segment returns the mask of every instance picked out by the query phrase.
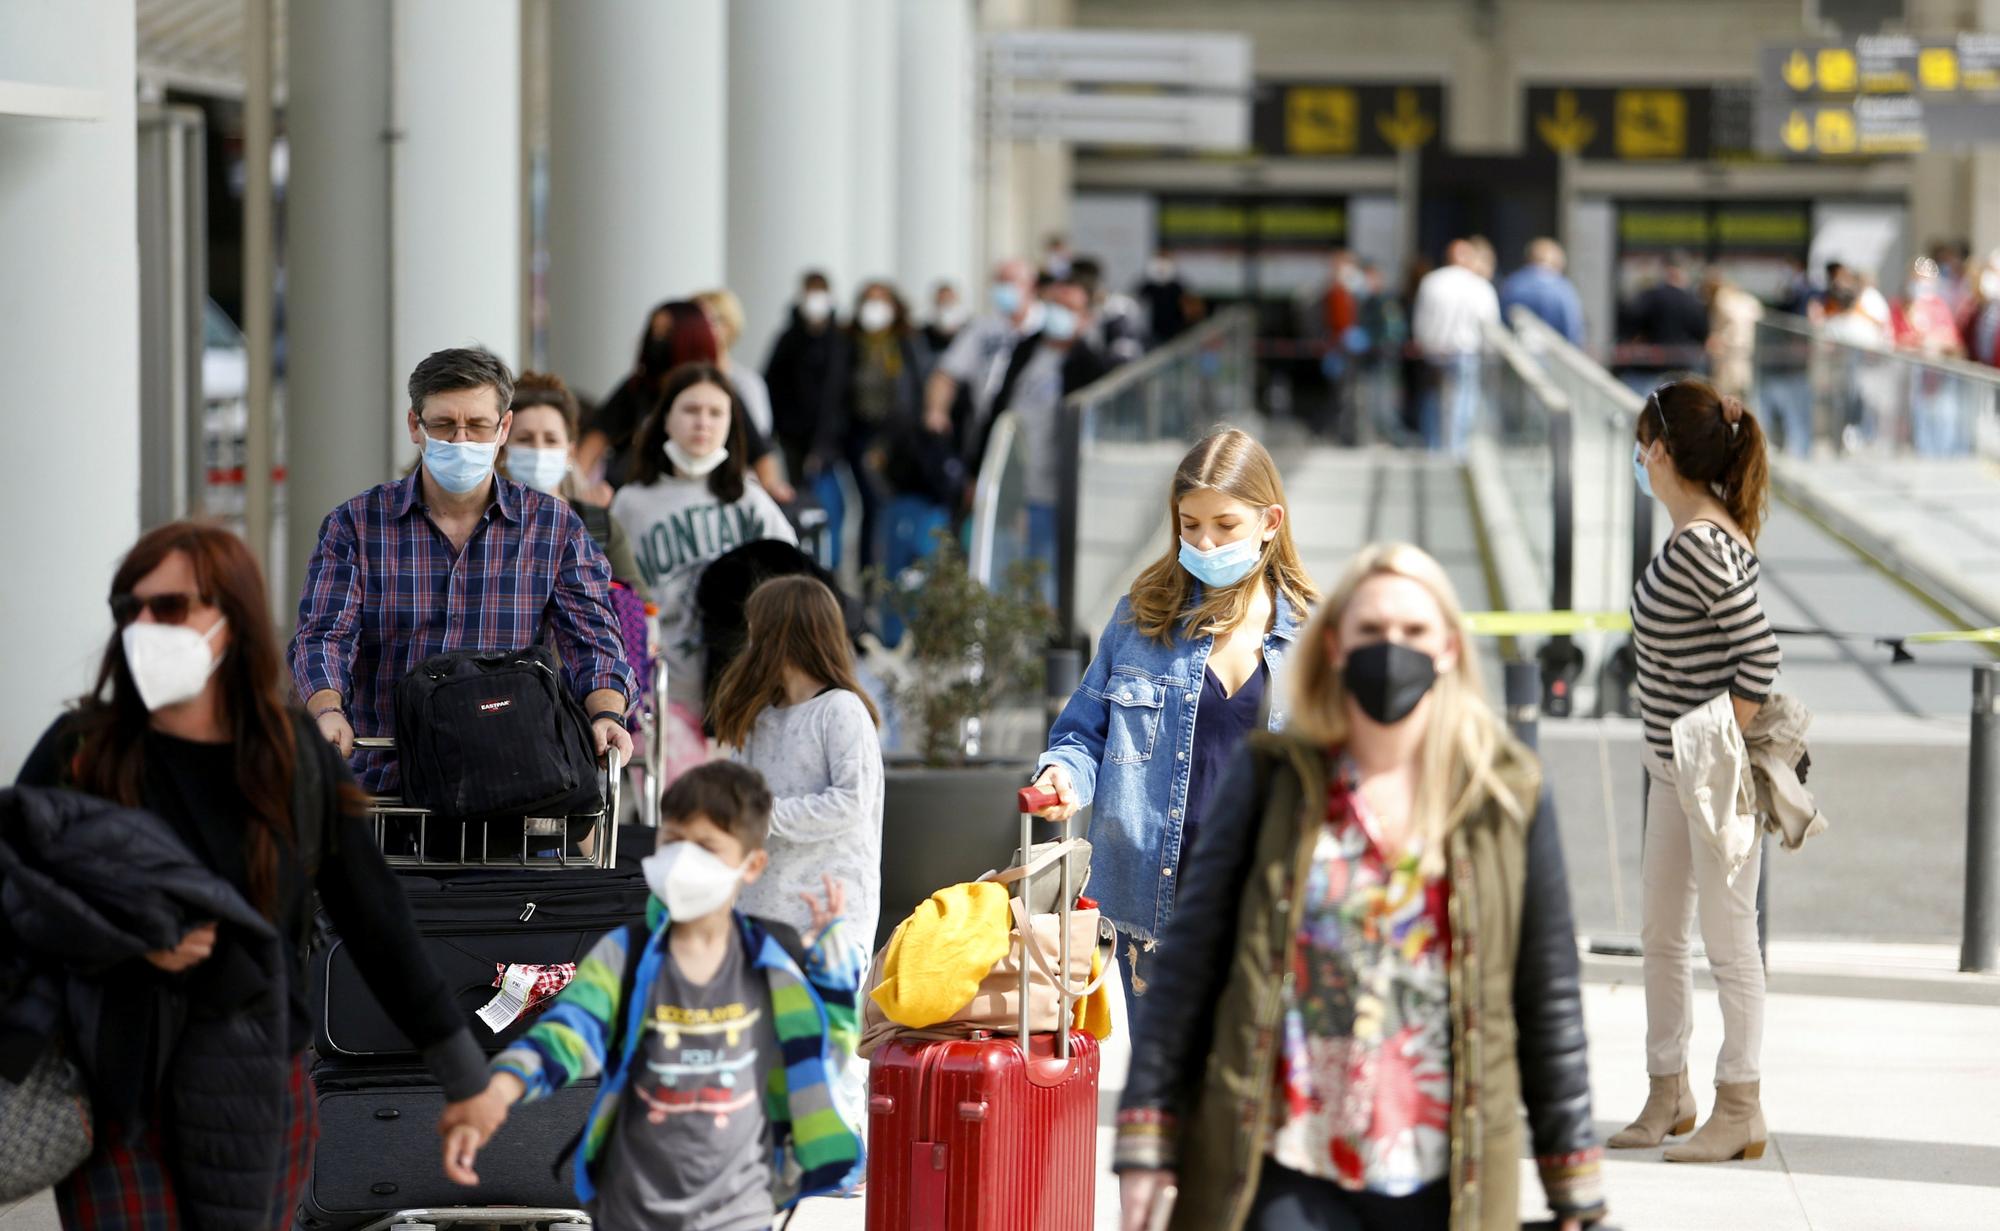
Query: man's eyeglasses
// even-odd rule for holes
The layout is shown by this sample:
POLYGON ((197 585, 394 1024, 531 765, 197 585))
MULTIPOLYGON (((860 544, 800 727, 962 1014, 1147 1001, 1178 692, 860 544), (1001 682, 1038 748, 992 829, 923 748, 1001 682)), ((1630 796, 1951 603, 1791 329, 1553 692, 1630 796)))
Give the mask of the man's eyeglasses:
POLYGON ((446 420, 422 422, 423 431, 432 438, 441 442, 453 442, 461 440, 476 443, 490 443, 496 439, 499 428, 498 421, 477 420, 463 424, 446 420))
POLYGON ((142 611, 150 611, 156 622, 178 626, 186 621, 195 603, 202 601, 198 595, 187 592, 173 592, 141 597, 130 593, 115 594, 110 597, 109 604, 116 623, 120 628, 135 621, 142 611))

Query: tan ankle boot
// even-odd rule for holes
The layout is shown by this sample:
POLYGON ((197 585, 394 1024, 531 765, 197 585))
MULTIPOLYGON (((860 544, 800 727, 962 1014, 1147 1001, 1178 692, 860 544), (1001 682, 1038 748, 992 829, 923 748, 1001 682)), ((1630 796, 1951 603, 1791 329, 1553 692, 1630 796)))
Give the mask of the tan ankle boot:
POLYGON ((1696 1108, 1685 1068, 1680 1073, 1667 1077, 1649 1076, 1649 1095, 1638 1118, 1611 1138, 1607 1144, 1611 1149, 1650 1148, 1660 1146, 1667 1136, 1684 1134, 1694 1129, 1696 1108))
POLYGON ((1710 1118, 1690 1140, 1665 1150, 1665 1160, 1672 1162, 1715 1162, 1761 1158, 1766 1145, 1767 1131, 1760 1103, 1760 1082, 1718 1083, 1716 1102, 1710 1118))

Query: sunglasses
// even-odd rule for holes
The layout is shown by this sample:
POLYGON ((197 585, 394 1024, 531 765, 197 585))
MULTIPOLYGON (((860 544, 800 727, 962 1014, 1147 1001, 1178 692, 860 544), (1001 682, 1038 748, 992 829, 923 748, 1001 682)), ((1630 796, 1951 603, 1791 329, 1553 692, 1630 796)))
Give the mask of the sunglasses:
POLYGON ((163 624, 178 625, 186 621, 195 603, 201 601, 198 595, 186 592, 175 592, 142 597, 127 592, 110 596, 109 603, 116 624, 121 627, 134 622, 142 611, 150 611, 155 621, 163 624))

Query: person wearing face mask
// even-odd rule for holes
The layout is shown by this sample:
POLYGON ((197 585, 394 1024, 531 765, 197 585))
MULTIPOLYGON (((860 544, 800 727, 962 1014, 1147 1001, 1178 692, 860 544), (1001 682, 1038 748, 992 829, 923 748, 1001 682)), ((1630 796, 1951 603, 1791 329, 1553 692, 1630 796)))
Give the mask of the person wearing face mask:
POLYGON ((664 792, 658 850, 641 863, 652 897, 645 916, 607 933, 580 963, 576 975, 528 1033, 493 1060, 484 1094, 448 1109, 442 1123, 445 1174, 459 1184, 474 1185, 476 1156, 519 1103, 534 1117, 533 1103, 578 1080, 595 1077, 603 1091, 578 1139, 573 1173, 577 1198, 605 1231, 769 1228, 777 1212, 807 1198, 851 1192, 865 1177, 864 1109, 843 1093, 857 1038, 857 1003, 867 958, 851 924, 843 920, 844 892, 829 876, 824 895, 805 893, 811 927, 804 933, 737 909, 739 894, 765 876, 773 796, 755 769, 719 761, 689 771, 664 792))
MULTIPOLYGON (((1937 263, 1926 256, 1914 262, 1905 301, 1895 309, 1893 335, 1897 347, 1915 351, 1927 357, 1962 358, 1966 352, 1953 308, 1944 293, 1937 263)), ((1931 369, 1913 365, 1907 376, 1910 444, 1923 457, 1942 457, 1960 452, 1971 443, 1964 428, 1963 381, 1931 369)))
MULTIPOLYGON (((308 565, 290 657, 294 684, 323 735, 347 756, 356 736, 393 736, 395 686, 424 659, 448 649, 510 651, 525 648, 551 632, 569 690, 583 703, 599 754, 613 746, 628 760, 633 749, 623 716, 636 687, 609 598, 611 567, 568 502, 496 472, 496 457, 510 437, 513 376, 501 360, 481 348, 439 350, 421 361, 410 375, 407 430, 422 459, 410 474, 357 495, 326 516, 308 565)), ((391 793, 400 779, 393 754, 369 751, 355 755, 356 776, 373 794, 391 793)))
POLYGON ((1137 294, 1148 324, 1148 333, 1153 346, 1163 345, 1187 329, 1195 315, 1190 309, 1196 305, 1171 254, 1162 249, 1148 260, 1137 294))
POLYGON ((1041 303, 1034 293, 1035 274, 1025 261, 1009 258, 993 266, 989 311, 978 315, 960 331, 938 361, 925 389, 924 413, 928 429, 937 434, 953 430, 952 408, 961 388, 970 396, 973 415, 970 430, 962 433, 969 449, 983 438, 984 425, 991 417, 990 403, 1005 372, 1007 359, 1016 343, 1040 330, 1041 303))
POLYGON ((661 657, 668 669, 668 697, 684 724, 699 732, 703 710, 705 652, 694 592, 702 571, 717 557, 748 542, 769 538, 796 544, 796 534, 777 505, 740 461, 744 438, 743 413, 728 378, 710 364, 688 364, 668 375, 661 407, 642 424, 636 441, 633 477, 613 501, 612 514, 632 539, 641 577, 658 612, 661 657))
POLYGON ((994 424, 1000 415, 1012 410, 1020 421, 1026 448, 1025 488, 1029 556, 1047 565, 1043 577, 1048 601, 1054 602, 1058 547, 1056 518, 1062 443, 1060 413, 1062 399, 1103 376, 1112 365, 1087 336, 1092 322, 1088 292, 1076 283, 1057 282, 1045 291, 1040 329, 1015 344, 988 409, 976 446, 966 459, 968 473, 976 475, 994 424))
POLYGON ((610 514, 607 506, 584 497, 575 467, 575 443, 580 414, 576 397, 559 375, 525 370, 516 382, 511 406, 512 430, 499 458, 506 474, 527 486, 567 500, 609 562, 613 580, 633 587, 639 583, 640 574, 628 533, 610 514))
POLYGON ((1230 762, 1202 828, 1137 1026, 1114 1155, 1125 1231, 1146 1229, 1164 1188, 1177 1186, 1173 1231, 1226 1226, 1268 1231, 1394 1227, 1408 1231, 1518 1231, 1522 1102, 1547 1201, 1565 1231, 1602 1218, 1605 1209, 1580 1003, 1578 962, 1560 841, 1538 764, 1481 696, 1481 669, 1451 584, 1439 564, 1417 547, 1395 543, 1363 549, 1300 637, 1282 734, 1253 734, 1230 762))
POLYGON ((811 270, 802 277, 800 292, 790 311, 786 327, 774 341, 762 372, 770 395, 774 436, 783 454, 789 477, 803 483, 823 420, 830 412, 828 404, 832 393, 832 369, 841 340, 830 284, 825 274, 811 270))
POLYGON ((828 414, 823 417, 809 469, 818 470, 840 462, 848 467, 861 500, 859 563, 864 572, 882 559, 882 513, 892 494, 885 472, 888 451, 903 437, 920 428, 924 386, 932 360, 919 332, 910 325, 903 302, 892 285, 877 280, 864 285, 849 325, 838 344, 829 377, 833 391, 828 414))
MULTIPOLYGON (((405 899, 367 830, 367 803, 341 760, 289 697, 262 577, 243 540, 219 527, 177 521, 147 532, 119 564, 111 583, 110 610, 115 626, 91 692, 47 730, 19 773, 17 786, 63 788, 146 813, 184 847, 189 864, 220 884, 218 912, 188 916, 164 945, 85 976, 74 968, 102 936, 84 935, 43 969, 69 970, 67 1047, 89 1077, 96 1148, 80 1169, 56 1187, 56 1207, 65 1228, 245 1225, 245 1211, 269 1209, 265 1227, 290 1226, 311 1167, 317 1125, 305 1054, 313 1030, 305 956, 317 897, 394 1023, 414 1042, 449 1098, 466 1100, 482 1087, 484 1062, 455 999, 421 947, 405 899)), ((168 874, 185 894, 190 867, 120 869, 118 890, 142 901, 168 874)), ((33 1003, 6 969, 10 993, 0 1012, 0 1063, 10 1059, 19 1037, 6 1013, 33 1003)), ((33 898, 36 884, 5 884, 8 911, 33 898)), ((13 920, 0 920, 4 968, 15 955, 13 920)), ((62 868, 51 861, 36 882, 62 881, 62 868)))
POLYGON ((1156 941, 1164 934, 1225 763, 1247 730, 1283 723, 1273 681, 1318 593, 1296 552, 1280 474, 1264 447, 1242 430, 1222 430, 1201 441, 1182 459, 1171 482, 1167 510, 1175 529, 1161 555, 1138 578, 1102 633, 1097 654, 1051 731, 1048 749, 1038 761, 1036 785, 1059 799, 1040 815, 1061 821, 1091 806, 1092 892, 1121 933, 1117 954, 1129 998, 1146 996, 1156 941))
POLYGON ((1721 1010, 1723 1038, 1715 1069, 1716 1093, 1712 1116, 1693 1137, 1664 1151, 1669 1162, 1713 1162, 1761 1156, 1767 1139, 1760 1098, 1760 1059, 1765 987, 1756 915, 1762 844, 1754 830, 1745 834, 1733 806, 1724 817, 1711 816, 1705 800, 1733 797, 1727 784, 1716 792, 1704 765, 1711 740, 1696 736, 1704 715, 1720 710, 1723 733, 1741 747, 1772 695, 1783 655, 1756 593, 1761 568, 1754 549, 1768 501, 1768 460, 1757 416, 1700 380, 1664 384, 1647 399, 1638 421, 1632 461, 1640 491, 1661 503, 1673 520, 1671 532, 1634 587, 1631 610, 1649 781, 1642 865, 1642 925, 1649 1095, 1639 1117, 1609 1140, 1613 1148, 1653 1148, 1694 1126, 1697 1108, 1686 1070, 1692 1023, 1690 920, 1697 917, 1721 1010))

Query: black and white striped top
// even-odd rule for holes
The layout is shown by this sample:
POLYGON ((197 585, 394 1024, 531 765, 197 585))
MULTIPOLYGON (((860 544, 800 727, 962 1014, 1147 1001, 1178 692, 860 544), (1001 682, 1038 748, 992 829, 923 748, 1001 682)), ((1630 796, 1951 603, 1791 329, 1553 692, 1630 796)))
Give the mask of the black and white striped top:
POLYGON ((1671 724, 1724 691, 1759 704, 1766 700, 1775 682, 1781 659, 1780 646, 1759 604, 1756 587, 1760 569, 1757 557, 1717 525, 1697 522, 1672 537, 1651 561, 1634 590, 1632 609, 1639 699, 1648 743, 1664 760, 1672 761, 1671 724))

